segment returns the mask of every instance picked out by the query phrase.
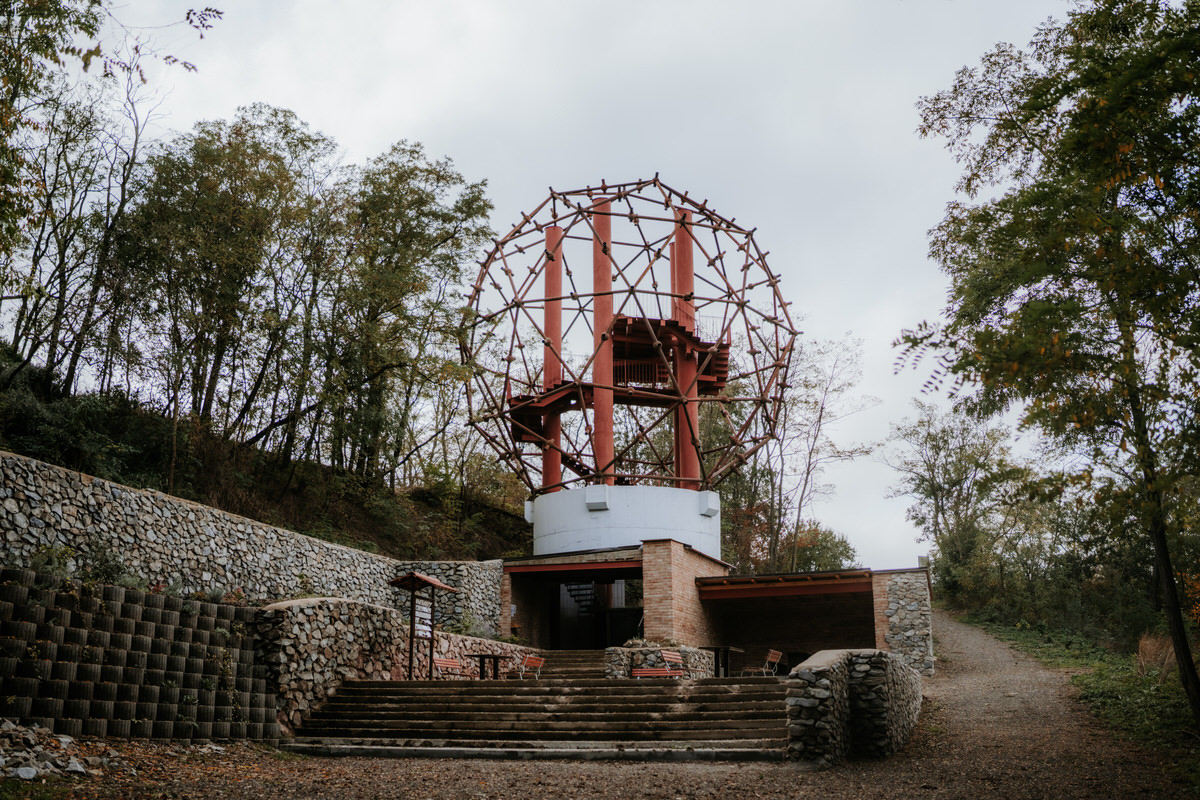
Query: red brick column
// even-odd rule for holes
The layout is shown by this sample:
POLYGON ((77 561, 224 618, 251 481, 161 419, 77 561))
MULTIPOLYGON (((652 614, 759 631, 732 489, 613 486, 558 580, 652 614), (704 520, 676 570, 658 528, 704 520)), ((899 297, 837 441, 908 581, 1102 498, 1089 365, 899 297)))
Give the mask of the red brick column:
POLYGON ((496 635, 505 636, 510 635, 512 622, 511 616, 512 598, 512 579, 510 574, 506 572, 501 576, 500 590, 499 630, 496 635))
POLYGON ((885 574, 872 574, 872 585, 874 624, 876 648, 882 650, 891 650, 886 640, 886 635, 889 631, 889 620, 886 614, 888 606, 888 586, 891 575, 885 574))
POLYGON ((644 634, 647 639, 658 641, 674 641, 681 645, 695 647, 715 643, 712 620, 700 601, 695 578, 728 575, 728 565, 697 552, 674 540, 650 540, 643 542, 643 588, 644 634))

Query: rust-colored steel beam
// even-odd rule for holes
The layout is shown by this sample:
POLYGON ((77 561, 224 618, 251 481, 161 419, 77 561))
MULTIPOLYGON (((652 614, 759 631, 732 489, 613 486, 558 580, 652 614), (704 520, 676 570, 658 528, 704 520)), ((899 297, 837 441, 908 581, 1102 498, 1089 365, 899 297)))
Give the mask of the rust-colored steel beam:
POLYGON ((468 400, 472 421, 504 462, 513 466, 534 494, 586 483, 634 482, 696 488, 714 487, 773 438, 797 330, 754 233, 719 215, 708 205, 655 179, 555 191, 497 241, 482 263, 469 295, 475 321, 461 352, 473 375, 468 400), (572 264, 589 263, 592 269, 572 270, 572 264))

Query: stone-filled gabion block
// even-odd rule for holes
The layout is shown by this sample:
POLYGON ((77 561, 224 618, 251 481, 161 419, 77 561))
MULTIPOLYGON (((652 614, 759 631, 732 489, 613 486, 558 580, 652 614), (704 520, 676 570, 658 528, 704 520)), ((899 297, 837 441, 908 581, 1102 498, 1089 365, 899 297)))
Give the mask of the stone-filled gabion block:
POLYGON ((789 740, 788 758, 826 767, 840 762, 852 754, 864 757, 884 757, 896 752, 906 743, 918 720, 921 702, 921 675, 901 655, 879 650, 836 650, 819 652, 792 670, 788 677, 787 707, 789 740))
POLYGON ((888 647, 911 667, 923 675, 930 676, 934 675, 935 661, 933 653, 932 614, 928 577, 925 571, 898 572, 888 576, 887 589, 887 606, 883 613, 886 620, 884 639, 888 647))
MULTIPOLYGON (((429 574, 460 590, 439 609, 435 624, 469 619, 482 630, 495 631, 499 624, 499 592, 502 562, 403 562, 291 532, 149 490, 137 490, 8 453, 0 454, 0 541, 14 570, 29 564, 34 554, 44 546, 68 546, 85 553, 109 551, 120 554, 125 570, 150 581, 181 579, 183 593, 241 591, 250 599, 262 601, 304 595, 337 596, 393 608, 407 602, 407 594, 388 585, 388 581, 412 569, 429 574)), ((201 604, 150 594, 143 598, 147 609, 163 610, 162 623, 213 630, 215 619, 231 622, 237 614, 215 607, 210 614, 201 604), (196 625, 179 617, 185 610, 202 618, 196 625)), ((117 606, 136 603, 137 595, 113 586, 91 612, 103 610, 108 621, 121 613, 117 606)), ((0 580, 19 587, 0 591, 0 601, 11 602, 31 586, 15 570, 12 578, 0 580)))

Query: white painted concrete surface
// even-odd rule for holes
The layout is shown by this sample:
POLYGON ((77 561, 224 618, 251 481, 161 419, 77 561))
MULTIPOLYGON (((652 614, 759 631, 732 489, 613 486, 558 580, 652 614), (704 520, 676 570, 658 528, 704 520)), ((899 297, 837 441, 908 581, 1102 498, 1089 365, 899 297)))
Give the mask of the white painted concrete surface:
POLYGON ((527 518, 533 525, 534 556, 617 547, 638 546, 645 540, 674 539, 714 558, 720 558, 720 498, 716 492, 652 486, 616 486, 595 485, 541 495, 526 506, 527 518))

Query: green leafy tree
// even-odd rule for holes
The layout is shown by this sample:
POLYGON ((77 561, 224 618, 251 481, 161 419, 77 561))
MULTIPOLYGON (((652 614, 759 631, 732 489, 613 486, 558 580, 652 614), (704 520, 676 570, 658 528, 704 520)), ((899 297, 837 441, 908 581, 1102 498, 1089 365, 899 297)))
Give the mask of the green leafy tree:
MULTIPOLYGON (((123 51, 120 47, 105 50, 98 37, 105 22, 111 22, 128 37, 131 33, 113 16, 111 0, 8 0, 0 5, 0 256, 18 245, 31 215, 36 213, 38 185, 29 178, 26 161, 27 153, 21 142, 21 136, 39 125, 35 114, 47 97, 54 97, 54 85, 69 64, 80 63, 86 71, 95 60, 102 64, 101 73, 108 78, 119 72, 135 75, 144 81, 138 62, 139 54, 149 54, 150 48, 141 42, 123 51)), ((202 35, 223 12, 207 7, 187 10, 184 22, 202 35)), ((161 59, 193 71, 195 66, 166 53, 161 59)))
POLYGON ((908 496, 914 499, 906 514, 933 546, 933 569, 939 588, 955 604, 966 604, 978 585, 979 565, 993 553, 992 545, 1004 526, 1006 496, 1013 486, 1027 477, 1027 473, 1012 462, 1008 430, 978 421, 962 413, 940 411, 935 405, 914 400, 917 417, 893 426, 892 439, 897 447, 886 461, 901 475, 893 496, 908 496))
POLYGON ((34 208, 34 186, 29 179, 25 164, 26 155, 20 143, 20 135, 34 124, 31 114, 50 87, 66 56, 83 57, 85 65, 99 52, 98 47, 83 51, 76 43, 77 38, 95 37, 101 21, 104 3, 100 0, 10 0, 0 7, 0 253, 8 253, 20 239, 22 224, 34 208))
POLYGON ((456 348, 463 320, 461 291, 462 269, 490 234, 486 218, 492 207, 484 193, 486 182, 468 183, 448 159, 429 160, 420 144, 401 141, 359 170, 348 215, 354 253, 339 299, 337 363, 342 387, 331 450, 333 462, 366 477, 388 472, 408 456, 421 437, 414 435, 422 407, 431 401, 438 388, 461 384, 456 348))
POLYGON ((281 134, 277 110, 257 106, 243 110, 233 122, 201 122, 193 133, 180 136, 149 159, 150 177, 140 191, 137 207, 130 216, 128 252, 140 261, 140 277, 150 289, 156 327, 166 341, 164 370, 174 399, 181 391, 187 395, 187 413, 211 424, 218 401, 218 390, 231 368, 255 318, 254 311, 263 294, 265 268, 294 196, 295 178, 281 148, 276 146, 281 134))
POLYGON ((794 555, 792 561, 792 571, 804 572, 831 571, 860 568, 857 552, 845 537, 813 520, 798 522, 792 537, 793 541, 788 543, 794 555))
POLYGON ((1139 532, 1152 542, 1158 580, 1184 687, 1200 728, 1200 687, 1181 610, 1170 551, 1179 486, 1196 473, 1200 344, 1200 242, 1197 238, 1200 178, 1200 1, 1094 0, 1039 30, 1026 53, 1004 44, 985 56, 978 68, 961 70, 952 88, 920 102, 923 135, 944 137, 965 170, 958 186, 968 201, 951 203, 943 222, 932 232, 932 253, 953 282, 944 322, 905 333, 908 355, 939 353, 939 370, 983 413, 1016 406, 1027 425, 1036 426, 1088 458, 1095 479, 1130 508, 1139 532), (1001 196, 986 202, 971 202, 984 187, 995 187, 1001 196))

